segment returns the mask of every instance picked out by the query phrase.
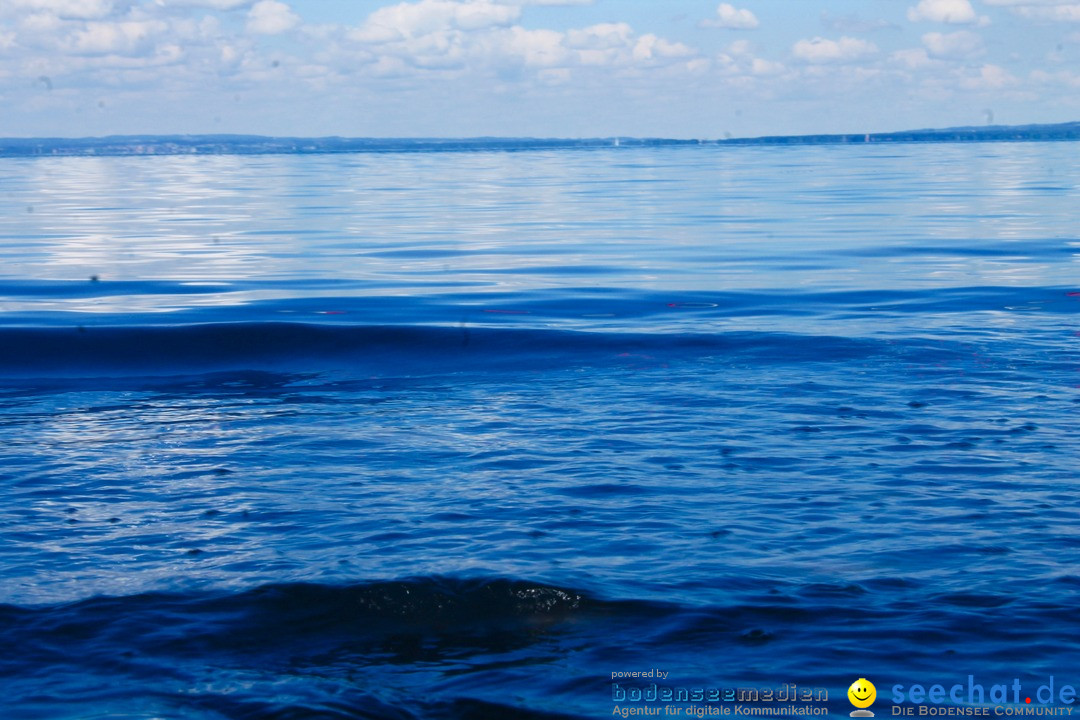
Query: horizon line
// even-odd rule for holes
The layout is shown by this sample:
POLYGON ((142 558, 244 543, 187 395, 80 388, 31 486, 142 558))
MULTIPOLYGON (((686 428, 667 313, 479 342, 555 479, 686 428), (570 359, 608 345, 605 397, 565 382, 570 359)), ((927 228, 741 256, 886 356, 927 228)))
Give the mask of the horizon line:
POLYGON ((778 145, 947 142, 987 142, 1080 140, 1080 120, 1058 123, 967 126, 882 132, 830 133, 710 138, 676 138, 631 136, 581 137, 489 136, 456 137, 288 136, 228 133, 121 134, 75 137, 0 137, 0 157, 25 156, 211 154, 316 154, 403 150, 471 150, 557 149, 617 147, 624 145, 638 147, 684 145, 778 145))

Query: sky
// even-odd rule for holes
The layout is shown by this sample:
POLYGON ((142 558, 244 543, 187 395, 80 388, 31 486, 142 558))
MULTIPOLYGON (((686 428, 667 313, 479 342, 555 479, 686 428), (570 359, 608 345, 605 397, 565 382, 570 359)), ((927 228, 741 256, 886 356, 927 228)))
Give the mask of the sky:
POLYGON ((1080 0, 640 0, 213 0, 0 0, 0 137, 232 133, 289 136, 406 137, 655 137, 708 139, 779 134, 857 133, 971 125, 1080 121, 1080 0))

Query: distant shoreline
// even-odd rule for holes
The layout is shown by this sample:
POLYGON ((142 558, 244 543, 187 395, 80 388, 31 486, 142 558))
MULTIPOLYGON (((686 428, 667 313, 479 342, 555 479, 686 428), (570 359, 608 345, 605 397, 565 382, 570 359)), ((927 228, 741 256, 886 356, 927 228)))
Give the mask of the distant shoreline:
POLYGON ((788 136, 768 136, 752 138, 737 138, 722 140, 719 144, 762 145, 879 143, 886 142, 898 143, 954 142, 1012 142, 1080 140, 1080 121, 1067 123, 1007 126, 973 126, 939 129, 925 129, 884 133, 850 134, 831 134, 788 136))
POLYGON ((308 138, 243 135, 136 135, 80 138, 0 138, 0 157, 180 155, 240 155, 498 151, 505 152, 583 148, 678 146, 783 145, 822 145, 876 143, 940 143, 1057 141, 1080 140, 1080 121, 1059 124, 965 127, 880 133, 826 134, 717 139, 675 139, 618 137, 582 139, 547 139, 486 137, 453 139, 425 138, 354 138, 332 137, 308 138))

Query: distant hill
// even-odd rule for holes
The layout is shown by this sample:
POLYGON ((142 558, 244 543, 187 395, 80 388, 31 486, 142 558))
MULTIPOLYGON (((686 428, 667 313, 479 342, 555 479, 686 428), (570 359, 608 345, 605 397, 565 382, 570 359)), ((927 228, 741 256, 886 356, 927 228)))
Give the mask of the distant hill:
POLYGON ((691 145, 793 145, 926 142, 1001 142, 1080 140, 1080 121, 1060 124, 968 127, 917 130, 887 133, 778 136, 705 140, 642 138, 552 139, 483 137, 457 139, 324 137, 318 138, 274 137, 246 135, 146 135, 81 138, 0 138, 0 157, 55 156, 102 156, 220 154, 300 154, 412 152, 497 151, 506 152, 554 149, 691 145))
POLYGON ((719 144, 758 145, 822 144, 901 142, 1004 142, 1080 140, 1080 121, 1055 124, 1034 124, 1011 126, 994 125, 990 126, 970 126, 940 129, 926 129, 886 133, 820 135, 785 136, 767 136, 751 138, 735 138, 723 140, 719 144))

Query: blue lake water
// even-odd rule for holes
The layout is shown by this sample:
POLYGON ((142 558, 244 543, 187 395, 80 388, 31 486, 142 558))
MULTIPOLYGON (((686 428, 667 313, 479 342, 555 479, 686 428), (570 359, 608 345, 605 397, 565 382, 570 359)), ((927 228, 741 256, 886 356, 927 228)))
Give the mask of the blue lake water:
POLYGON ((829 691, 828 712, 848 715, 847 685, 864 676, 878 685, 877 716, 890 715, 892 685, 1020 682, 1027 696, 1048 680, 1080 686, 1080 434, 1080 145, 1072 143, 765 147, 683 147, 264 156, 9 158, 0 160, 0 712, 3 719, 610 718, 614 707, 663 708, 663 702, 617 702, 626 687, 815 686, 829 691), (666 680, 612 679, 612 672, 669 672, 666 680))

